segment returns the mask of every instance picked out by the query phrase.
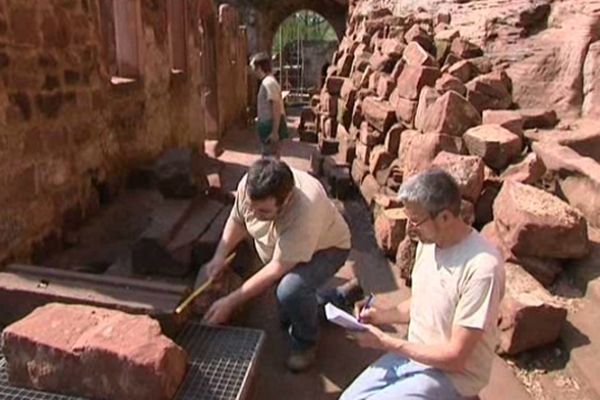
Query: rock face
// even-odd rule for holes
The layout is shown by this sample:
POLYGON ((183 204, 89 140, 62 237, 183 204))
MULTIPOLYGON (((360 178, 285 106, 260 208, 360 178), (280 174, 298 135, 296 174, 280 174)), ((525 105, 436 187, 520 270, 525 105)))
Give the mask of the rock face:
POLYGON ((146 316, 136 316, 95 307, 52 303, 37 309, 27 317, 6 328, 3 333, 3 351, 6 357, 9 380, 14 386, 23 386, 35 389, 92 398, 123 400, 171 400, 175 394, 185 375, 187 361, 185 352, 169 339, 162 335, 158 323, 146 316))
POLYGON ((540 257, 563 258, 579 258, 585 256, 589 250, 586 221, 579 211, 552 195, 534 187, 509 180, 505 182, 494 203, 494 217, 500 237, 510 251, 517 255, 540 257))

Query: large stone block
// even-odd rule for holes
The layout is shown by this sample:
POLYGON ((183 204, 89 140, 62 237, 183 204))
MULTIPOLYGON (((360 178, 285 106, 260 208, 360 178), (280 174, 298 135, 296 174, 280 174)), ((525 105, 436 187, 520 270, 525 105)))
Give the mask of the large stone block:
POLYGON ((529 256, 547 258, 579 258, 585 256, 589 250, 588 236, 586 221, 578 210, 554 196, 534 187, 509 180, 505 182, 494 203, 493 210, 499 236, 511 252, 518 256, 529 256))
POLYGON ((383 209, 375 219, 374 225, 375 237, 378 245, 387 257, 395 257, 400 243, 405 238, 406 230, 407 218, 402 208, 394 209, 383 209))
POLYGON ((422 127, 423 131, 427 133, 442 133, 450 135, 460 136, 465 133, 468 129, 481 123, 481 118, 478 112, 464 97, 453 91, 449 91, 434 102, 427 110, 427 114, 422 127))
POLYGON ((415 137, 419 137, 421 134, 420 132, 413 130, 407 130, 402 133, 399 146, 398 153, 398 158, 401 169, 404 173, 406 166, 408 152, 410 148, 412 141, 415 137))
POLYGON ((481 158, 477 156, 469 156, 459 155, 443 151, 436 156, 431 165, 440 168, 446 171, 455 179, 459 186, 462 197, 473 203, 476 203, 481 193, 483 187, 484 175, 484 164, 481 158))
POLYGON ((482 120, 483 124, 492 124, 499 125, 508 130, 522 137, 523 137, 523 132, 524 120, 519 111, 513 110, 483 110, 483 116, 482 120))
POLYGON ((375 128, 381 132, 386 133, 396 121, 395 111, 389 102, 379 100, 373 97, 366 97, 362 104, 362 109, 365 119, 375 128))
POLYGON ((437 67, 437 63, 433 56, 424 49, 419 43, 413 41, 408 44, 403 53, 403 59, 408 65, 419 66, 437 67))
POLYGON ((570 148, 553 143, 545 143, 541 142, 533 144, 533 149, 547 169, 554 172, 558 175, 558 181, 561 193, 573 207, 577 208, 586 218, 590 224, 596 227, 600 227, 600 164, 590 158, 581 156, 570 148))
POLYGON ((440 96, 440 94, 437 90, 432 87, 426 86, 421 91, 419 97, 418 104, 414 123, 416 130, 423 131, 424 124, 426 119, 429 114, 428 110, 435 102, 440 96))
POLYGON ((406 46, 397 38, 390 38, 388 39, 384 39, 381 45, 381 52, 386 55, 392 58, 397 60, 402 57, 402 55, 406 46))
POLYGON ((481 114, 484 110, 504 110, 509 108, 512 104, 512 97, 504 82, 496 77, 492 77, 488 75, 483 75, 476 78, 466 84, 467 90, 467 98, 481 114))
POLYGON ((399 147, 402 133, 406 130, 402 124, 398 123, 398 124, 393 125, 387 133, 385 137, 384 143, 385 149, 388 153, 394 155, 394 156, 398 155, 399 147))
POLYGON ((360 187, 362 181, 369 172, 368 166, 362 161, 358 158, 355 158, 352 163, 351 172, 351 176, 356 186, 360 187))
POLYGON ((326 80, 325 84, 327 92, 332 95, 336 96, 340 95, 341 89, 347 79, 342 77, 336 76, 331 76, 326 79, 326 80))
POLYGON ((372 175, 376 175, 380 171, 389 167, 392 162, 395 158, 394 155, 387 152, 384 145, 379 145, 374 147, 370 154, 369 161, 369 171, 372 175))
POLYGON ((463 59, 467 59, 479 57, 483 55, 483 51, 480 47, 476 45, 464 38, 460 37, 454 39, 451 46, 451 52, 457 56, 463 59))
POLYGON ((465 84, 477 75, 478 71, 471 61, 467 60, 461 60, 447 67, 447 72, 451 75, 455 77, 465 84))
POLYGON ((147 316, 134 316, 122 312, 81 305, 68 305, 53 303, 39 308, 22 320, 6 328, 3 333, 3 352, 6 358, 9 381, 16 386, 25 386, 33 389, 85 397, 121 400, 169 400, 173 398, 186 373, 187 359, 185 352, 171 340, 162 335, 159 324, 147 316))
POLYGON ((208 182, 203 169, 202 157, 198 152, 190 149, 179 148, 169 150, 162 155, 156 162, 154 168, 158 189, 165 198, 189 198, 193 197, 198 193, 208 188, 208 182))
POLYGON ((386 73, 388 74, 392 72, 398 59, 393 57, 389 54, 384 54, 378 51, 376 51, 372 56, 370 60, 370 66, 373 71, 377 72, 386 73))
POLYGON ((532 141, 548 142, 566 146, 574 150, 582 156, 591 158, 600 164, 600 126, 596 119, 585 118, 573 122, 569 124, 569 130, 563 130, 559 129, 553 130, 533 130, 527 131, 525 136, 532 141))
POLYGON ((537 154, 533 153, 529 153, 521 162, 510 166, 502 173, 501 178, 503 181, 512 180, 526 184, 533 184, 539 181, 544 176, 546 169, 544 165, 539 158, 537 154))
POLYGON ((373 147, 384 142, 385 136, 381 131, 374 129, 370 125, 367 121, 363 121, 363 122, 360 126, 359 137, 359 141, 366 146, 373 147))
POLYGON ((513 355, 523 351, 550 344, 558 339, 563 324, 566 318, 567 310, 557 304, 549 293, 519 265, 506 262, 505 266, 506 276, 506 293, 501 305, 499 326, 500 336, 499 352, 513 355))
POLYGON ((457 78, 447 73, 444 73, 441 78, 438 79, 435 86, 436 90, 443 94, 449 91, 454 91, 464 97, 467 95, 467 90, 465 85, 457 78))
POLYGON ((422 89, 426 86, 434 87, 436 81, 440 76, 440 69, 433 67, 428 67, 409 65, 405 65, 398 79, 398 84, 397 88, 400 96, 410 100, 417 100, 422 89))
POLYGON ((402 122, 409 127, 414 127, 414 121, 418 106, 418 102, 401 97, 398 90, 394 90, 390 97, 390 104, 394 107, 396 114, 397 119, 402 122))
POLYGON ((369 207, 372 205, 374 198, 381 190, 381 188, 374 176, 368 173, 363 179, 360 185, 360 192, 369 207))
POLYGON ((468 149, 470 154, 480 156, 489 167, 498 170, 504 169, 509 164, 521 153, 523 142, 521 138, 508 130, 498 125, 482 125, 470 129, 463 134, 463 139, 468 149))
POLYGON ((403 164, 404 179, 430 168, 437 154, 446 151, 453 153, 459 153, 456 138, 448 135, 431 133, 428 133, 412 137, 408 146, 403 164))
POLYGON ((490 242, 496 246, 503 256, 505 261, 517 264, 524 268, 530 275, 547 288, 553 284, 559 274, 563 271, 561 261, 557 259, 526 256, 517 256, 512 253, 498 235, 495 222, 492 221, 483 227, 481 232, 490 242))

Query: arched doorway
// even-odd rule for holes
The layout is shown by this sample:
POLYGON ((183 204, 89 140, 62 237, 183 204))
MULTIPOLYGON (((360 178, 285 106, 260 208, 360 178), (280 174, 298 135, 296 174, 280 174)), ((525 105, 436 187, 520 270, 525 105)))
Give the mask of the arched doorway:
POLYGON ((217 14, 213 0, 200 0, 198 3, 198 28, 201 41, 201 74, 202 78, 201 89, 201 102, 202 108, 204 115, 206 139, 219 139, 219 115, 218 100, 217 77, 217 51, 216 47, 217 35, 217 14))
POLYGON ((271 50, 275 75, 281 83, 283 89, 293 94, 304 95, 318 91, 322 83, 322 76, 323 66, 330 62, 338 46, 338 38, 335 30, 331 23, 323 16, 313 11, 307 9, 294 12, 282 21, 276 31, 271 43, 271 50))

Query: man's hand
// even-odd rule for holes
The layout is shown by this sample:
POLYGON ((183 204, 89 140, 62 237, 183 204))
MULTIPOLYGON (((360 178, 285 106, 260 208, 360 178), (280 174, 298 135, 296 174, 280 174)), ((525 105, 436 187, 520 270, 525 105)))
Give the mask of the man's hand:
POLYGON ((359 346, 363 347, 376 349, 381 350, 387 350, 390 348, 390 344, 391 336, 385 333, 378 328, 372 325, 365 325, 368 330, 362 331, 352 332, 351 337, 357 342, 359 346))
POLYGON ((216 325, 223 324, 227 323, 230 319, 233 313, 237 307, 237 303, 236 303, 231 295, 222 298, 213 303, 208 312, 204 315, 203 321, 209 324, 216 325))
POLYGON ((385 323, 382 319, 383 310, 377 308, 372 306, 364 310, 364 308, 368 300, 364 299, 356 303, 354 307, 354 313, 356 317, 360 322, 368 324, 376 324, 374 325, 385 323))
POLYGON ((228 266, 226 263, 224 258, 218 256, 214 256, 204 267, 206 270, 208 277, 214 280, 220 277, 227 268, 228 266))
POLYGON ((398 318, 398 312, 396 308, 388 309, 383 309, 372 306, 366 309, 363 309, 365 304, 367 300, 363 300, 355 304, 354 313, 356 317, 360 322, 368 324, 377 325, 387 324, 391 323, 395 323, 398 318))

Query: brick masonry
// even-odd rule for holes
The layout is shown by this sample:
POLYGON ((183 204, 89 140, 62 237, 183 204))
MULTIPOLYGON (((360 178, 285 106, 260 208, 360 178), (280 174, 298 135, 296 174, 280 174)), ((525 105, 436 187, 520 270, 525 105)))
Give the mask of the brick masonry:
POLYGON ((111 3, 98 0, 77 0, 20 1, 0 0, 0 263, 9 260, 27 260, 31 254, 60 245, 65 226, 74 227, 94 213, 100 203, 112 197, 129 169, 154 158, 165 149, 174 146, 203 146, 204 138, 217 136, 245 114, 247 102, 247 38, 236 11, 226 5, 217 9, 211 0, 186 1, 187 70, 182 74, 171 74, 166 1, 140 1, 141 26, 138 37, 141 57, 140 78, 132 82, 118 85, 111 83, 115 62, 114 26, 111 12, 103 6, 111 3))

